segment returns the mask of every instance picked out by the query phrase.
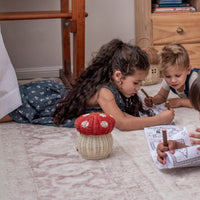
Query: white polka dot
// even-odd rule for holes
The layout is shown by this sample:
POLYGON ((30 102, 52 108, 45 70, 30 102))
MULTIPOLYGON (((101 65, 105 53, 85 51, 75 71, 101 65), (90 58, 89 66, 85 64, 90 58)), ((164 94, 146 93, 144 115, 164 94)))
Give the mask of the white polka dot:
POLYGON ((107 116, 104 114, 100 114, 100 116, 105 117, 107 116))
POLYGON ((89 122, 87 121, 83 121, 81 124, 82 127, 85 128, 88 126, 89 126, 89 122))
POLYGON ((108 127, 108 123, 106 121, 102 121, 101 124, 102 127, 107 128, 108 127))
POLYGON ((82 115, 84 117, 85 117, 91 114, 88 114, 90 113, 82 115))

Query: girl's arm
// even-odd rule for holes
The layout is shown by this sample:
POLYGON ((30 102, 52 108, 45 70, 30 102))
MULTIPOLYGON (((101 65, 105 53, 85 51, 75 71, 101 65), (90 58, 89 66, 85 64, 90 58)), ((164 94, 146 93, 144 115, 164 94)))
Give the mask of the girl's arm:
POLYGON ((160 114, 156 116, 150 117, 135 117, 131 115, 126 114, 120 110, 115 101, 115 99, 112 92, 105 88, 101 88, 98 95, 97 101, 99 105, 105 113, 112 115, 116 122, 116 126, 119 130, 124 131, 128 131, 135 130, 144 129, 144 127, 154 126, 162 124, 170 124, 174 117, 174 111, 173 109, 164 111, 160 114))

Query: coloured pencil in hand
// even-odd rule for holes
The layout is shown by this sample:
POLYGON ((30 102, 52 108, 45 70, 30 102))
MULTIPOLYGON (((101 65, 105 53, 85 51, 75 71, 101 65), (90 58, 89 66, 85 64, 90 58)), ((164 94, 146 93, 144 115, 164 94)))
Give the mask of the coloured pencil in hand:
POLYGON ((142 88, 141 89, 141 90, 148 99, 149 97, 149 96, 146 91, 142 88))
POLYGON ((166 129, 162 129, 163 143, 164 146, 168 146, 167 138, 167 134, 166 129))

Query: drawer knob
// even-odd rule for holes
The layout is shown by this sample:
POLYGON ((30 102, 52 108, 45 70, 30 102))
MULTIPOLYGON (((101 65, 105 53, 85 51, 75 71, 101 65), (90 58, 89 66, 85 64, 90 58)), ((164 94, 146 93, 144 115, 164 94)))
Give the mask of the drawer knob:
POLYGON ((178 27, 176 31, 179 35, 180 34, 184 32, 183 28, 179 27, 178 27))

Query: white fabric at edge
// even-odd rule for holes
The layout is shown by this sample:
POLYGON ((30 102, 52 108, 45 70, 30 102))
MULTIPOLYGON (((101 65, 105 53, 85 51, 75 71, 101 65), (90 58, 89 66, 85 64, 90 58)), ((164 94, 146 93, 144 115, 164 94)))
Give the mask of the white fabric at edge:
POLYGON ((11 112, 17 108, 22 104, 20 95, 18 83, 15 71, 11 62, 4 44, 1 32, 1 28, 0 30, 0 119, 11 112))

